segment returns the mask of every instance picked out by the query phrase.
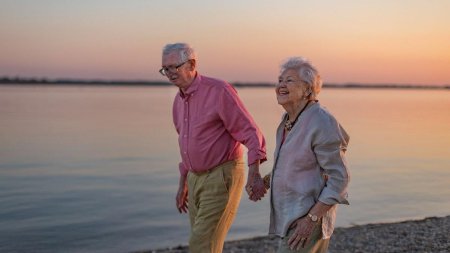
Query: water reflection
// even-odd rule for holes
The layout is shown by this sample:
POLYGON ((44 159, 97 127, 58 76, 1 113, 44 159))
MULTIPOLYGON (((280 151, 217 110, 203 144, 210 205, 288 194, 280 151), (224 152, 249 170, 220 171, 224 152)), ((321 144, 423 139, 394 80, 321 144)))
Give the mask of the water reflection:
MULTIPOLYGON (((187 244, 188 228, 188 217, 179 215, 175 207, 174 197, 178 182, 178 160, 177 137, 172 123, 171 110, 172 102, 177 90, 171 87, 0 87, 0 206, 0 252, 40 250, 44 252, 84 252, 89 251, 108 252, 112 249, 122 252, 167 246, 172 246, 173 241, 187 244)), ((350 190, 350 206, 338 210, 338 226, 424 217, 448 215, 450 211, 448 179, 450 175, 450 113, 449 92, 440 90, 382 90, 360 89, 324 89, 318 99, 339 119, 351 136, 347 157, 352 175, 350 190)), ((266 88, 240 88, 238 92, 266 136, 269 159, 262 167, 263 174, 270 171, 275 143, 275 131, 284 109, 276 103, 274 90, 266 88)), ((232 239, 266 234, 268 227, 268 197, 260 203, 250 202, 244 197, 236 220, 227 239, 232 239)))

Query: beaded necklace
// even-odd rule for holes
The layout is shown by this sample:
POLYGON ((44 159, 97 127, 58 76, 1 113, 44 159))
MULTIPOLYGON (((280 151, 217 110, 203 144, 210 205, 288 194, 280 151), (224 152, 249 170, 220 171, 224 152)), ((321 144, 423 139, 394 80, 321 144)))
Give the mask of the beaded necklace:
POLYGON ((293 127, 297 121, 301 113, 304 111, 311 101, 308 101, 307 103, 301 110, 296 117, 294 121, 291 122, 289 118, 289 114, 287 117, 285 124, 285 129, 288 131, 290 131, 293 127))

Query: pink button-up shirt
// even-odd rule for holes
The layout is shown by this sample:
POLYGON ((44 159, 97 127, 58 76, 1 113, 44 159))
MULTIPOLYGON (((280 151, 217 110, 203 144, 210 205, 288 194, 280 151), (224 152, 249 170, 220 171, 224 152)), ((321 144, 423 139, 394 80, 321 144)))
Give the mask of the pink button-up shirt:
POLYGON ((227 161, 234 160, 241 157, 243 153, 241 143, 248 147, 248 164, 254 164, 258 159, 262 162, 266 160, 265 140, 259 129, 239 98, 235 89, 229 84, 223 81, 203 76, 197 74, 192 84, 187 88, 185 93, 179 91, 174 99, 173 110, 173 119, 176 130, 179 135, 179 144, 182 161, 179 165, 180 175, 186 175, 188 171, 203 172, 227 161))

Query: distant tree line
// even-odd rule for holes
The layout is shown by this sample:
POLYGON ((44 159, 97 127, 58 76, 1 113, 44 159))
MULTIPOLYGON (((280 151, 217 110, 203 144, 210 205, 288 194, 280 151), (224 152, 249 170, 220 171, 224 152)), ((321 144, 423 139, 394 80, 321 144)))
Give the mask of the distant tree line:
MULTIPOLYGON (((83 79, 56 79, 38 78, 10 77, 5 76, 0 78, 0 84, 19 85, 92 85, 99 85, 122 86, 168 86, 173 85, 168 82, 160 81, 130 80, 109 80, 95 79, 91 80, 83 79)), ((325 88, 360 88, 383 89, 391 88, 408 89, 450 89, 450 85, 419 85, 385 84, 358 84, 354 83, 340 84, 332 84, 326 83, 322 86, 325 88)), ((275 87, 275 83, 246 83, 236 82, 231 84, 236 87, 275 87)))
POLYGON ((35 84, 50 85, 134 85, 145 86, 149 85, 154 86, 167 86, 171 84, 169 82, 157 81, 132 80, 107 80, 95 79, 91 80, 83 79, 58 79, 36 78, 30 78, 16 77, 12 78, 8 77, 2 77, 0 80, 0 84, 16 84, 31 85, 35 84))

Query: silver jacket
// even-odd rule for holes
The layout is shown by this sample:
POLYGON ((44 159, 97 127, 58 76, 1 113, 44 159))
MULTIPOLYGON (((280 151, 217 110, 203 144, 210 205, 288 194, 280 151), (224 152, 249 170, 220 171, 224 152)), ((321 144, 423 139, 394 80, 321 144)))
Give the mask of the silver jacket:
POLYGON ((308 213, 317 201, 333 206, 322 219, 322 230, 324 239, 329 238, 333 232, 336 213, 336 204, 349 204, 347 200, 347 188, 350 177, 344 154, 347 148, 349 137, 345 130, 329 112, 317 102, 307 108, 300 116, 298 120, 281 145, 281 141, 283 137, 284 125, 287 115, 284 115, 276 133, 276 148, 274 154, 274 163, 271 180, 271 210, 269 234, 274 234, 282 237, 286 235, 292 222, 308 213))

